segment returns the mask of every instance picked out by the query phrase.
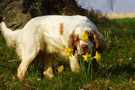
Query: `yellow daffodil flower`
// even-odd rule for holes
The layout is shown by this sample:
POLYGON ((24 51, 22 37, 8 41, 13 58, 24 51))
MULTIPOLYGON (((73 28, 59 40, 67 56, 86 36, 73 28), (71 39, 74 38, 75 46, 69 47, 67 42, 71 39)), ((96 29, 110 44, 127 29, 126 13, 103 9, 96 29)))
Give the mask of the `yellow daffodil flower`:
POLYGON ((64 66, 62 65, 57 68, 58 72, 62 72, 64 68, 64 66))
POLYGON ((66 56, 72 56, 73 49, 69 48, 65 50, 66 54, 66 56))
POLYGON ((106 43, 109 45, 110 45, 112 41, 110 40, 106 43))
POLYGON ((108 43, 111 43, 113 41, 109 40, 108 43))
POLYGON ((89 40, 88 35, 84 33, 85 34, 83 34, 81 39, 85 42, 87 42, 89 40))
POLYGON ((98 63, 100 62, 101 57, 100 53, 96 52, 96 55, 92 58, 95 58, 98 63))
POLYGON ((86 53, 86 55, 82 55, 82 56, 84 59, 84 61, 88 62, 90 55, 91 54, 86 53))

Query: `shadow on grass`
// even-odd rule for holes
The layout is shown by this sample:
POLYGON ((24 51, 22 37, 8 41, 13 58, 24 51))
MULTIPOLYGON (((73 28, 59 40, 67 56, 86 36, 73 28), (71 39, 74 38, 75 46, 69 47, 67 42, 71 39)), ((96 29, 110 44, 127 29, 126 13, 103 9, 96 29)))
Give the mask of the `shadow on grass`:
POLYGON ((130 64, 128 65, 121 66, 117 65, 116 67, 112 68, 111 67, 108 71, 113 73, 114 75, 118 75, 122 73, 126 73, 132 75, 134 75, 135 73, 135 68, 131 65, 130 64))
POLYGON ((118 77, 123 78, 131 78, 132 77, 133 78, 135 74, 135 67, 134 69, 133 65, 129 64, 127 65, 120 66, 120 65, 113 66, 107 69, 104 68, 100 69, 98 73, 96 74, 99 74, 98 77, 107 78, 117 77, 118 79, 118 77))

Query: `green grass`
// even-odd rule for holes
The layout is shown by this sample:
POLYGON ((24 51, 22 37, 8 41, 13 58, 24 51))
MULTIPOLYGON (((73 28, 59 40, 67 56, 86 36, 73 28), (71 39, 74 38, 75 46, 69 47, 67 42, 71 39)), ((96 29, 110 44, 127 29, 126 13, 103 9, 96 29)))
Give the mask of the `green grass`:
POLYGON ((93 80, 91 81, 90 77, 87 77, 81 73, 80 74, 71 72, 69 65, 67 62, 68 61, 60 60, 62 58, 56 57, 56 61, 60 62, 58 63, 64 65, 64 71, 60 73, 59 73, 55 71, 55 77, 51 80, 48 79, 44 77, 42 73, 43 69, 38 60, 34 61, 28 70, 28 73, 23 81, 21 82, 17 79, 16 74, 17 68, 20 62, 19 62, 17 57, 15 51, 7 47, 4 39, 0 33, 0 89, 4 90, 9 89, 32 89, 49 90, 53 89, 58 90, 77 90, 80 88, 86 88, 89 90, 94 90, 92 89, 99 90, 123 90, 121 89, 128 90, 134 90, 135 88, 135 18, 131 18, 133 19, 120 19, 112 20, 112 24, 109 25, 111 26, 102 27, 100 24, 98 27, 101 33, 105 36, 106 40, 107 41, 111 40, 110 41, 108 50, 102 53, 102 57, 99 70, 97 72, 93 74, 93 80))

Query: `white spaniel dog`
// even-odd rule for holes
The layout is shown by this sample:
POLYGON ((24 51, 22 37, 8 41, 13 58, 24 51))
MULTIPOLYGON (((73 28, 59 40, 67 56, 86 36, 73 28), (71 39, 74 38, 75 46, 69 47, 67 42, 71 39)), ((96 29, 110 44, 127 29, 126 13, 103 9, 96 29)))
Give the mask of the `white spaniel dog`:
POLYGON ((78 61, 78 55, 84 54, 87 52, 91 53, 89 52, 92 48, 96 51, 101 52, 105 49, 106 45, 102 35, 98 31, 97 27, 85 16, 76 15, 74 16, 65 16, 52 15, 48 16, 42 16, 31 19, 22 29, 12 31, 11 29, 7 28, 6 24, 3 22, 0 23, 1 32, 6 40, 8 46, 16 49, 17 54, 19 57, 21 61, 17 71, 17 77, 21 80, 23 79, 28 68, 28 67, 34 59, 38 56, 42 61, 44 65, 44 70, 43 74, 51 79, 54 75, 53 74, 52 68, 53 58, 53 54, 56 54, 62 56, 66 58, 66 57, 70 60, 70 64, 71 70, 75 72, 79 71, 80 67, 78 61), (65 49, 66 49, 69 48, 73 49, 73 51, 72 56, 66 56, 65 49), (83 33, 86 33, 90 39, 86 42, 85 43, 81 38, 83 33))

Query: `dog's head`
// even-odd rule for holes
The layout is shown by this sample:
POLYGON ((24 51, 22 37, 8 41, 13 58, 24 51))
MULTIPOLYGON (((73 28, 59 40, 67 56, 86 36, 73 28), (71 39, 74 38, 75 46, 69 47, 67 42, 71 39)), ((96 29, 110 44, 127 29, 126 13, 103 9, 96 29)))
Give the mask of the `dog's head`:
POLYGON ((77 52, 79 56, 80 55, 83 55, 87 53, 90 53, 91 50, 95 52, 96 51, 98 51, 100 54, 104 49, 105 51, 106 45, 106 41, 105 43, 103 36, 97 31, 93 31, 95 30, 91 31, 86 30, 82 32, 79 32, 73 31, 69 38, 68 45, 68 47, 73 49, 74 53, 73 51, 73 54, 77 52), (88 40, 86 41, 82 40, 82 36, 84 33, 88 36, 88 40))

